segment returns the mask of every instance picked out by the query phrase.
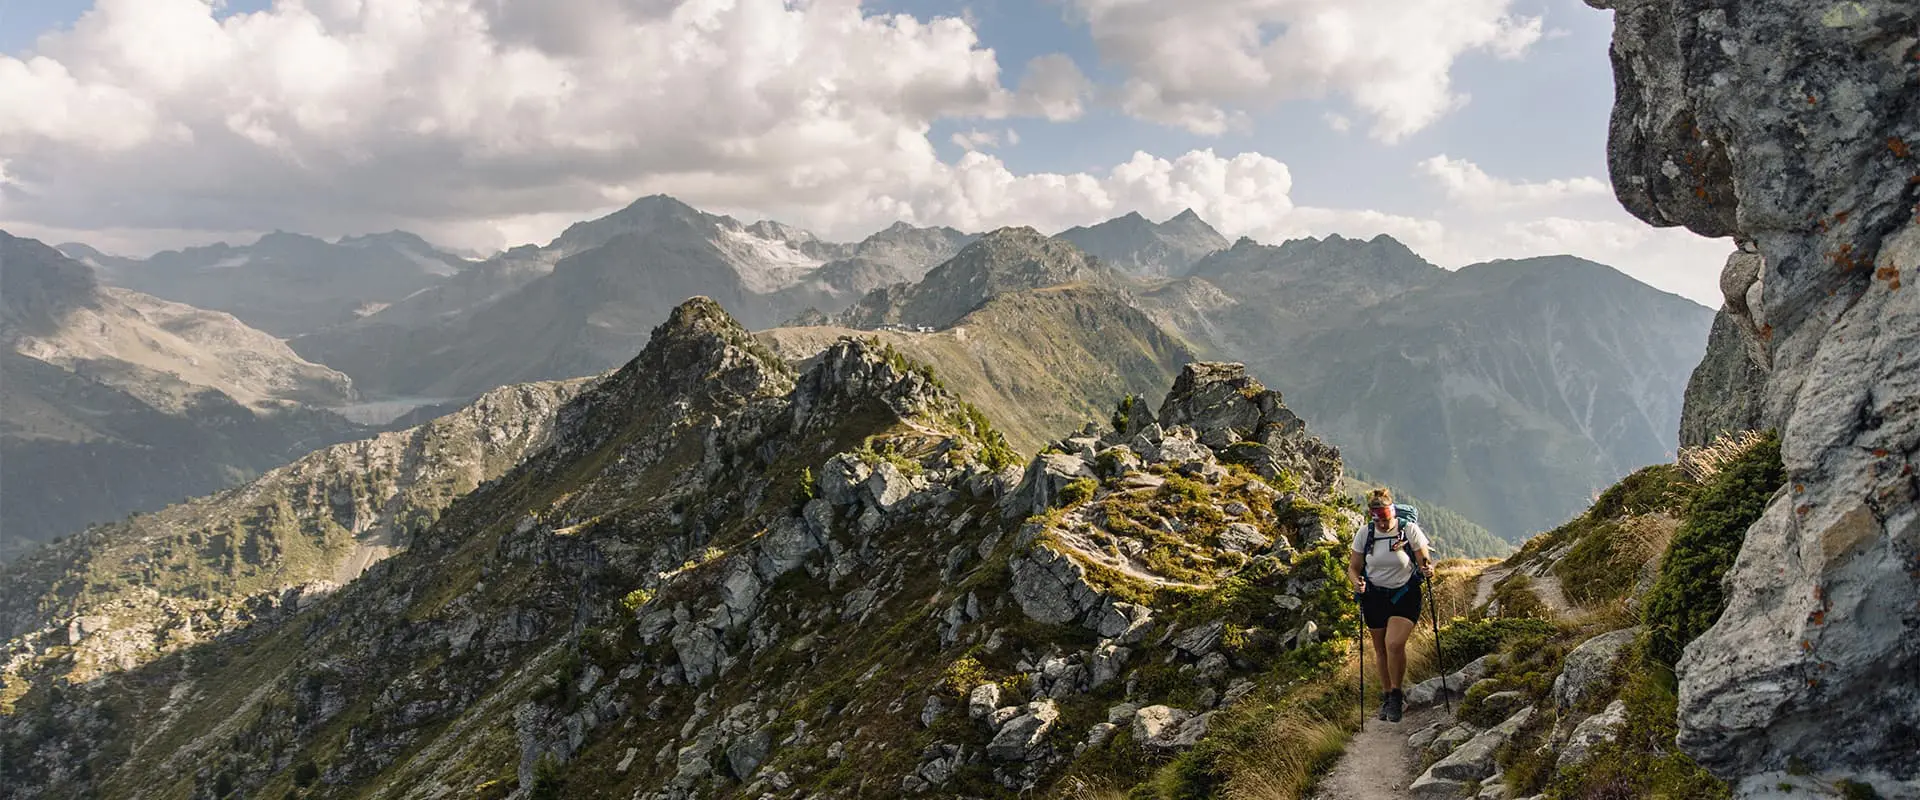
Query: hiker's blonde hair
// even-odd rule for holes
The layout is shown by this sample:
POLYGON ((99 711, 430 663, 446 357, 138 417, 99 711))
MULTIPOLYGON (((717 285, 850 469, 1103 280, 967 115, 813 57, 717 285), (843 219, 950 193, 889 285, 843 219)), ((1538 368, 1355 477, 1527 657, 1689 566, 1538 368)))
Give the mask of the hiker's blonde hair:
POLYGON ((1369 494, 1369 507, 1376 507, 1390 506, 1394 504, 1394 500, 1391 490, 1384 487, 1380 487, 1372 490, 1369 494))

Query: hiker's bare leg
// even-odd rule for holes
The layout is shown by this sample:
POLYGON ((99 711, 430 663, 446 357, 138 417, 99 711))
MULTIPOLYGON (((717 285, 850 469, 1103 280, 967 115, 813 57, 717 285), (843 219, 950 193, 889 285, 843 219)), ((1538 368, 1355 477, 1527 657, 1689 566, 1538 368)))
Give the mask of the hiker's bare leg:
POLYGON ((1400 689, 1406 666, 1406 643, 1413 628, 1413 621, 1396 616, 1388 618, 1387 627, 1384 632, 1385 648, 1386 652, 1383 661, 1386 667, 1386 689, 1400 689))
POLYGON ((1388 646, 1388 629, 1368 629, 1376 656, 1375 660, 1383 688, 1391 688, 1387 683, 1390 678, 1390 674, 1387 662, 1388 646))

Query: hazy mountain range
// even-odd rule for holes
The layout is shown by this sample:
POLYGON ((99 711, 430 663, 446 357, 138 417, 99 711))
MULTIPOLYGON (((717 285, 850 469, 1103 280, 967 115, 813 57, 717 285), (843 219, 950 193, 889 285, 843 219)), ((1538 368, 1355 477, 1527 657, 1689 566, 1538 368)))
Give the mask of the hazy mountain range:
POLYGON ((10 555, 31 543, 220 489, 324 445, 365 435, 365 429, 322 409, 354 400, 351 382, 337 371, 299 359, 281 340, 245 325, 234 317, 100 284, 92 270, 41 243, 0 233, 0 420, 0 556, 10 555))
MULTIPOLYGON (((472 263, 402 232, 328 242, 290 234, 273 234, 250 246, 193 248, 139 261, 106 257, 76 244, 62 247, 92 265, 99 280, 157 286, 184 298, 218 283, 207 274, 230 274, 224 294, 205 299, 255 314, 288 297, 314 301, 298 325, 280 324, 293 351, 267 337, 220 336, 234 344, 202 364, 248 362, 247 368, 175 370, 184 386, 212 388, 246 406, 271 397, 320 408, 369 401, 457 404, 497 386, 594 374, 613 368, 644 346, 649 331, 685 296, 707 295, 790 354, 831 341, 825 330, 925 327, 937 334, 888 333, 898 346, 951 373, 973 372, 971 392, 986 398, 1020 445, 1035 446, 1145 384, 1159 384, 1181 363, 1199 357, 1241 360, 1311 419, 1366 473, 1453 508, 1510 539, 1558 523, 1614 478, 1674 450, 1681 389, 1703 350, 1711 312, 1594 263, 1568 258, 1497 262, 1450 271, 1432 265, 1390 237, 1303 239, 1275 245, 1227 241, 1190 210, 1158 224, 1134 214, 1049 237, 1031 229, 1007 229, 988 236, 898 224, 857 243, 833 243, 791 226, 707 214, 669 197, 652 195, 606 217, 575 224, 546 245, 521 247, 472 263), (984 329, 963 319, 989 308, 998 339, 945 346, 984 329), (1121 352, 1142 354, 1150 368, 1115 367, 1121 352), (830 326, 819 334, 782 333, 782 323, 830 326), (301 270, 324 275, 327 292, 306 293, 315 276, 285 277, 301 270), (1123 330, 1117 350, 1092 331, 1123 330), (1087 374, 1059 383, 1063 369, 1087 374)), ((100 354, 93 364, 142 363, 101 342, 69 335, 63 352, 100 354)), ((265 466, 299 455, 275 450, 265 466)))

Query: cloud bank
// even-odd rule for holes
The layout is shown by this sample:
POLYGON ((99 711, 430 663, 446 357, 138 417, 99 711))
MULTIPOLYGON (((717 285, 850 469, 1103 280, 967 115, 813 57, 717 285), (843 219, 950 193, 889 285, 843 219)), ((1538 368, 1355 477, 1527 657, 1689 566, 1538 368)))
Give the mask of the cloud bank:
POLYGON ((1696 245, 1631 222, 1598 179, 1578 176, 1535 183, 1496 178, 1468 161, 1436 155, 1418 163, 1409 178, 1434 182, 1459 207, 1420 217, 1295 205, 1287 164, 1265 153, 1138 154, 1106 170, 1017 173, 990 150, 1017 145, 1009 120, 1071 121, 1102 102, 1139 117, 1207 133, 1246 123, 1246 111, 1290 98, 1336 96, 1352 107, 1335 118, 1382 141, 1401 141, 1466 102, 1449 78, 1457 60, 1472 52, 1517 59, 1540 37, 1540 19, 1511 15, 1508 0, 1070 0, 1119 84, 1099 87, 1066 55, 1039 56, 1009 75, 966 20, 867 13, 856 0, 279 0, 270 11, 219 18, 206 0, 101 0, 69 30, 45 34, 28 56, 0 56, 0 225, 17 233, 136 251, 281 228, 332 236, 403 227, 457 247, 489 249, 550 238, 567 224, 660 191, 713 211, 799 223, 834 239, 855 239, 897 220, 981 230, 1017 223, 1055 231, 1137 210, 1158 219, 1191 207, 1228 234, 1272 241, 1301 235, 1390 233, 1443 265, 1567 250, 1650 277, 1664 258, 1695 258, 1696 245), (950 141, 965 152, 946 162, 929 133, 943 119, 967 123, 950 141))

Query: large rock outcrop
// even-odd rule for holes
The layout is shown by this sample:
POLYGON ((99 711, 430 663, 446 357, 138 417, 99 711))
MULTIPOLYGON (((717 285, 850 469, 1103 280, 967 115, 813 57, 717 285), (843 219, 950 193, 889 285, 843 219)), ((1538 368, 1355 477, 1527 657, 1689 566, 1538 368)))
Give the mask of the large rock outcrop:
POLYGON ((1710 444, 1718 435, 1763 428, 1763 400, 1767 373, 1760 360, 1751 353, 1759 341, 1744 330, 1744 326, 1731 309, 1723 307, 1714 319, 1705 356, 1693 372, 1687 386, 1680 422, 1679 442, 1682 447, 1696 447, 1710 444))
POLYGON ((1588 0, 1617 12, 1612 54, 1617 79, 1608 158, 1615 191, 1628 210, 1647 222, 1740 241, 1722 282, 1730 310, 1753 332, 1769 369, 1762 419, 1780 430, 1788 484, 1753 527, 1727 580, 1728 608, 1717 624, 1688 648, 1680 666, 1680 746, 1749 796, 1770 791, 1792 760, 1827 778, 1866 782, 1888 796, 1911 796, 1920 786, 1920 644, 1920 483, 1914 472, 1920 448, 1920 287, 1904 286, 1920 267, 1920 157, 1920 6, 1901 0, 1809 4, 1774 0, 1729 4, 1701 0, 1588 0))

